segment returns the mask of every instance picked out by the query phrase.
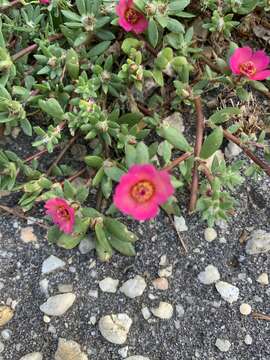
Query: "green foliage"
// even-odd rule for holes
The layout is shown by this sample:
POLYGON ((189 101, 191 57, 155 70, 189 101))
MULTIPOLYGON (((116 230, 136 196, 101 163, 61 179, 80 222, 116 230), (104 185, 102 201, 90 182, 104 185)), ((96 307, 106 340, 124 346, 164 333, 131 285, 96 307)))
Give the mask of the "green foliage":
POLYGON ((198 167, 199 177, 197 210, 211 227, 220 219, 227 219, 235 207, 234 191, 244 180, 240 173, 255 177, 262 176, 263 170, 253 163, 246 169, 244 162, 233 159, 228 163, 217 155, 227 144, 223 129, 227 129, 249 150, 254 152, 259 148, 266 161, 270 161, 267 114, 261 114, 262 120, 249 124, 251 103, 253 99, 251 90, 269 94, 269 82, 254 81, 242 76, 232 76, 227 61, 239 44, 230 40, 236 27, 255 15, 253 11, 270 11, 269 1, 263 0, 234 0, 222 1, 204 0, 199 3, 188 0, 134 0, 134 6, 148 21, 148 28, 142 35, 120 29, 115 7, 118 1, 97 0, 53 1, 47 6, 33 2, 26 2, 3 13, 0 20, 0 134, 14 137, 27 135, 29 140, 25 152, 37 148, 37 154, 21 159, 16 153, 5 148, 0 150, 0 191, 20 192, 18 204, 24 212, 47 200, 56 197, 64 198, 74 208, 76 216, 73 234, 64 233, 55 226, 49 229, 48 240, 66 249, 72 249, 91 232, 95 234, 97 255, 101 261, 108 261, 115 251, 127 256, 134 256, 137 237, 121 222, 111 217, 119 213, 112 203, 114 188, 133 164, 153 164, 159 169, 172 166, 171 181, 177 192, 161 207, 168 215, 180 215, 184 203, 178 203, 179 193, 190 189, 194 172, 198 167), (208 94, 219 95, 215 109, 209 108, 208 118, 205 122, 204 137, 200 154, 196 152, 194 99, 202 97, 204 111, 208 101, 208 94), (180 131, 179 119, 173 115, 181 113, 186 132, 180 131), (173 161, 188 152, 188 158, 175 166, 173 161), (88 204, 95 204, 99 209, 90 208, 88 204), (49 156, 43 163, 41 156, 49 156))

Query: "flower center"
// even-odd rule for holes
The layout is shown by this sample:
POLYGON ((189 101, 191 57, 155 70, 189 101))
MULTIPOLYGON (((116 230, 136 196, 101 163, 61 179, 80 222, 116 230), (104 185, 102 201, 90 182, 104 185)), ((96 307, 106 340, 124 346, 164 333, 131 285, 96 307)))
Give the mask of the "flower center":
POLYGON ((253 76, 256 72, 257 71, 255 66, 253 62, 252 61, 248 61, 240 65, 240 72, 245 75, 249 76, 253 76))
POLYGON ((125 13, 125 19, 126 19, 128 23, 132 24, 136 24, 139 21, 141 14, 137 11, 135 9, 129 8, 125 13))
POLYGON ((63 206, 59 206, 57 210, 57 215, 62 219, 66 221, 69 221, 70 219, 70 215, 67 209, 63 206))
POLYGON ((149 201, 153 196, 155 192, 155 189, 154 184, 147 180, 143 180, 135 184, 131 189, 131 195, 134 200, 139 203, 143 203, 149 201))

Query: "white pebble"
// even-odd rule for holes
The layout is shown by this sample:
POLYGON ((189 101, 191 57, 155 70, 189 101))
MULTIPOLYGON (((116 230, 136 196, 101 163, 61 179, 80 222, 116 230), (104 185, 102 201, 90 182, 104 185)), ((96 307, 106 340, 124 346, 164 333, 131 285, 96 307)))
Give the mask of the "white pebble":
POLYGON ((161 319, 170 319, 173 315, 173 306, 170 304, 166 302, 162 302, 162 301, 158 304, 160 305, 156 308, 152 308, 151 311, 153 314, 155 316, 161 319))
POLYGON ((57 270, 63 269, 65 266, 66 265, 64 261, 53 255, 51 255, 45 260, 44 261, 42 265, 42 274, 47 274, 57 270))
POLYGON ((269 279, 268 274, 264 272, 265 273, 263 273, 257 278, 257 282, 263 285, 268 285, 269 283, 269 279))
POLYGON ((237 301, 239 296, 239 289, 235 286, 223 281, 218 281, 215 285, 216 288, 222 298, 231 304, 237 301))
POLYGON ((215 344, 218 349, 222 352, 228 352, 231 346, 231 344, 228 340, 220 339, 219 338, 217 339, 215 344))
POLYGON ((99 282, 99 286, 102 291, 104 292, 115 293, 117 291, 118 283, 119 285, 119 281, 118 279, 114 279, 110 277, 107 277, 105 278, 99 282))
POLYGON ((198 277, 199 281, 203 284, 208 285, 212 284, 220 280, 220 276, 219 272, 217 268, 211 264, 207 266, 203 272, 199 273, 198 277))
POLYGON ((244 341, 246 345, 251 345, 253 342, 253 340, 251 336, 250 335, 246 335, 244 341))
POLYGON ((242 305, 241 303, 240 309, 240 313, 243 315, 247 316, 251 314, 252 310, 251 306, 249 304, 243 303, 242 305))
POLYGON ((151 313, 148 307, 143 307, 141 310, 143 316, 145 320, 146 320, 150 319, 151 315, 151 313))
POLYGON ((204 232, 204 236, 206 241, 209 242, 210 242, 214 241, 217 237, 217 233, 215 229, 213 228, 206 228, 204 232))
POLYGON ((120 289, 120 291, 126 295, 127 297, 132 298, 138 297, 142 295, 146 287, 146 283, 143 277, 142 277, 138 275, 131 279, 130 279, 124 283, 120 289))
POLYGON ((187 228, 186 222, 183 216, 179 217, 178 216, 174 216, 174 223, 177 230, 177 231, 182 232, 188 231, 188 226, 187 228))
POLYGON ((158 273, 159 277, 161 278, 165 277, 164 278, 170 277, 172 275, 172 271, 173 269, 172 265, 170 265, 165 268, 159 270, 158 273))

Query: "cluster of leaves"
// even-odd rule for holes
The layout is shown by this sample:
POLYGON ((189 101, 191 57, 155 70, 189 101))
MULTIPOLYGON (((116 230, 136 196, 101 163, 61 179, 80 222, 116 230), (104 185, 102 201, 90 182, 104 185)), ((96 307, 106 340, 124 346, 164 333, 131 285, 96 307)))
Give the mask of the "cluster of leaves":
MULTIPOLYGON (((232 77, 227 65, 228 58, 237 45, 231 41, 227 54, 216 60, 222 74, 215 72, 205 65, 198 79, 197 66, 204 48, 196 45, 192 23, 198 14, 188 7, 191 1, 134 0, 134 4, 149 20, 147 34, 138 37, 131 33, 124 33, 119 27, 115 9, 116 1, 102 0, 76 0, 74 4, 66 0, 52 0, 49 6, 31 3, 10 9, 2 15, 0 27, 0 123, 6 135, 10 135, 14 128, 20 127, 25 134, 31 137, 32 146, 40 152, 24 160, 11 151, 0 150, 0 190, 24 192, 18 203, 27 212, 37 203, 55 197, 65 198, 77 208, 74 233, 70 235, 62 233, 54 226, 49 233, 50 241, 69 249, 77 245, 91 228, 95 233, 97 253, 102 260, 108 260, 114 249, 126 255, 135 255, 134 243, 137 238, 119 221, 108 217, 116 214, 116 210, 112 204, 105 215, 98 210, 83 205, 95 200, 91 197, 97 193, 110 200, 115 185, 132 164, 152 163, 159 167, 168 166, 178 154, 194 151, 193 146, 171 119, 187 106, 192 110, 195 98, 220 86, 226 86, 234 92, 244 104, 249 98, 248 85, 263 91, 269 91, 262 83, 241 78, 236 81, 232 77), (41 170, 39 158, 42 154, 55 152, 72 136, 79 136, 83 141, 88 151, 81 164, 89 176, 85 184, 78 186, 68 180, 76 178, 76 170, 71 163, 54 164, 50 175, 41 170)), ((266 156, 270 153, 264 132, 248 135, 240 131, 241 108, 227 107, 213 113, 206 122, 208 135, 205 139, 198 159, 192 156, 175 168, 172 178, 175 188, 183 189, 191 183, 193 164, 199 160, 202 165, 199 170, 203 176, 199 188, 200 197, 196 207, 211 227, 217 220, 226 219, 232 213, 235 201, 230 193, 244 181, 240 174, 243 162, 227 164, 215 154, 224 145, 223 128, 228 124, 227 130, 240 137, 241 141, 248 146, 251 141, 261 144, 266 156), (210 180, 204 177, 205 165, 212 176, 210 180)), ((266 0, 226 0, 221 8, 217 1, 203 0, 201 6, 208 12, 203 26, 211 32, 218 32, 229 38, 232 30, 238 24, 234 19, 234 15, 245 15, 257 8, 266 7, 266 0)), ((162 207, 170 214, 179 214, 180 210, 176 197, 171 199, 162 207)), ((254 166, 247 171, 249 175, 257 174, 261 170, 254 166)))

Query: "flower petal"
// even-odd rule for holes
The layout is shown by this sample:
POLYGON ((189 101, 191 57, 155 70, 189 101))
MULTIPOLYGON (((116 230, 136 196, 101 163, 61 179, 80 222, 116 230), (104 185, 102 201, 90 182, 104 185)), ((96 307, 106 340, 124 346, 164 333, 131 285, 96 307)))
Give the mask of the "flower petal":
POLYGON ((229 61, 230 67, 233 73, 236 74, 240 74, 239 67, 242 64, 252 59, 252 49, 249 47, 244 47, 242 48, 237 48, 234 52, 229 61))
POLYGON ((120 17, 124 17, 125 13, 129 6, 128 5, 127 0, 120 0, 118 4, 115 9, 116 10, 116 14, 120 17))
POLYGON ((137 34, 143 33, 148 27, 148 20, 142 15, 141 14, 139 21, 135 24, 133 26, 133 31, 137 34))
POLYGON ((154 181, 156 188, 156 198, 159 205, 163 204, 167 201, 169 197, 173 195, 174 191, 174 187, 172 186, 170 176, 168 172, 166 171, 160 171, 159 174, 158 178, 154 181))
POLYGON ((131 216, 135 219, 141 221, 149 220, 155 218, 158 213, 159 208, 156 202, 151 201, 143 204, 139 204, 133 208, 131 216))
POLYGON ((120 17, 118 22, 119 24, 124 30, 128 32, 132 31, 133 27, 133 25, 128 22, 127 21, 125 18, 126 17, 120 17))
POLYGON ((270 57, 266 55, 265 51, 261 50, 259 50, 254 53, 251 59, 251 60, 254 64, 258 72, 267 68, 270 62, 270 57))
POLYGON ((251 80, 264 80, 270 77, 270 70, 265 70, 260 72, 259 72, 254 75, 255 76, 250 77, 251 80))

